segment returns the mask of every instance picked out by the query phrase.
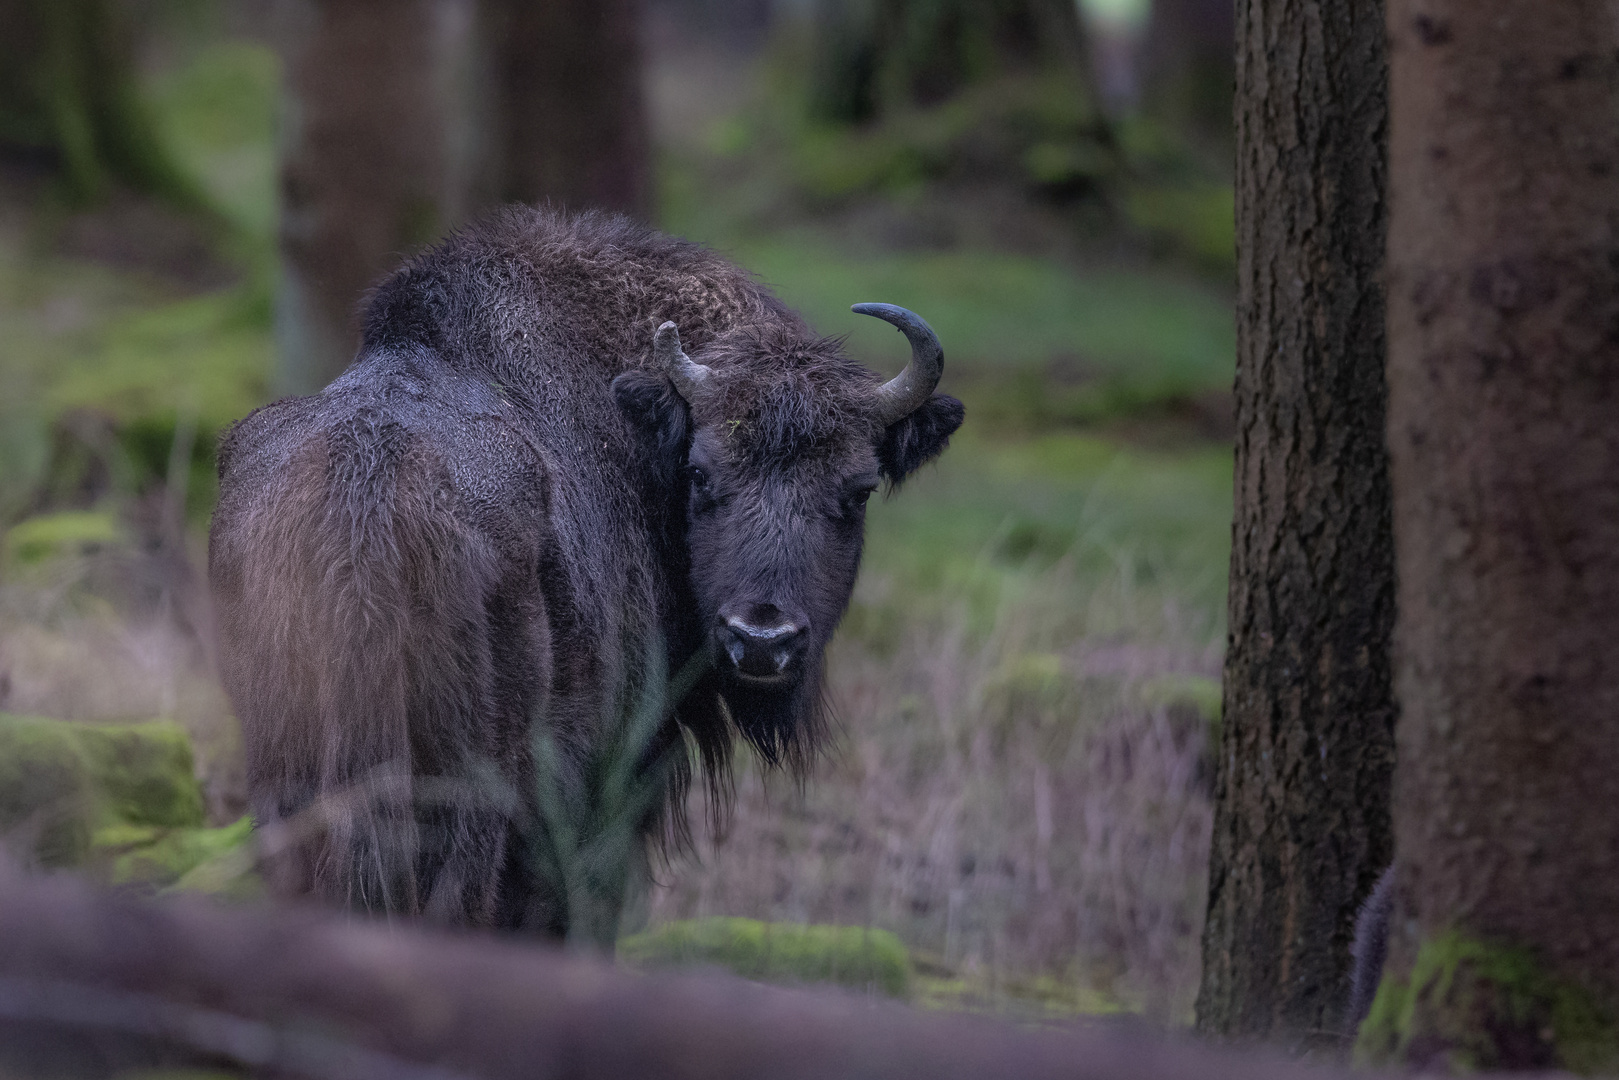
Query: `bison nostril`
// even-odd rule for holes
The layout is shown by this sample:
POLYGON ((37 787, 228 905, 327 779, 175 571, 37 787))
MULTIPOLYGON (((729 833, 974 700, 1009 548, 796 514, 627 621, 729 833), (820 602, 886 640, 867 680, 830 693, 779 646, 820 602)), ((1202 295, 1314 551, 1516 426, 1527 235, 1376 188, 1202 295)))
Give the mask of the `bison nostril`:
POLYGON ((768 643, 792 637, 799 632, 799 627, 789 622, 763 627, 752 625, 742 620, 733 618, 727 621, 728 628, 736 635, 751 642, 768 643))
POLYGON ((795 621, 785 619, 761 625, 734 616, 725 618, 717 634, 720 644, 734 667, 743 674, 758 677, 771 677, 785 673, 796 659, 804 634, 803 627, 795 621))

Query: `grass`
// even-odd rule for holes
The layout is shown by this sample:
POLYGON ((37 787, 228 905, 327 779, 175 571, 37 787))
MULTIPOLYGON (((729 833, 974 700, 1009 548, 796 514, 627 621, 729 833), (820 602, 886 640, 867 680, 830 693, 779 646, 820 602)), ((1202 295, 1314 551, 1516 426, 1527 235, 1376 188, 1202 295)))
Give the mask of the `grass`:
POLYGON ((728 835, 704 837, 696 864, 673 867, 652 899, 652 922, 733 914, 766 921, 870 925, 890 930, 932 965, 924 1001, 1045 1015, 1054 1009, 1142 1009, 1167 1021, 1189 1018, 1210 817, 1207 752, 1216 715, 1230 490, 1229 454, 1219 449, 1158 455, 1071 433, 1007 442, 964 436, 935 467, 868 515, 868 557, 848 617, 833 647, 829 691, 840 725, 840 742, 802 791, 748 762, 738 783, 738 811, 728 835))
POLYGON ((828 983, 898 998, 908 997, 912 990, 910 962, 903 944, 890 932, 862 927, 809 926, 794 924, 771 924, 743 918, 714 918, 701 920, 668 922, 653 930, 627 937, 619 942, 619 958, 634 966, 649 969, 702 966, 723 967, 743 977, 770 982, 828 983))
POLYGON ((876 299, 911 308, 924 315, 945 342, 948 360, 974 371, 1048 365, 1055 360, 1079 363, 1105 374, 1130 374, 1193 389, 1230 386, 1236 342, 1229 302, 1213 288, 1165 274, 1131 269, 1080 270, 1056 261, 982 252, 903 252, 852 256, 804 236, 741 241, 727 248, 736 259, 770 283, 822 333, 847 334, 852 352, 887 369, 906 354, 888 326, 850 314, 850 303, 876 299))

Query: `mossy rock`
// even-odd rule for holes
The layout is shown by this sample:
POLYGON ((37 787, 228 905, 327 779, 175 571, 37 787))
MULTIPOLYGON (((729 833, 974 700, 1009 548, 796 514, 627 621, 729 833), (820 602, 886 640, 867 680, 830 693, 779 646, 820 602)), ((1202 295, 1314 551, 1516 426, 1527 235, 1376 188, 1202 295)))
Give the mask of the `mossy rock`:
POLYGON ((65 867, 85 864, 97 848, 97 833, 112 826, 148 830, 153 836, 169 830, 197 830, 206 826, 202 795, 195 778, 190 740, 176 724, 160 721, 131 724, 92 724, 0 714, 0 835, 10 838, 44 867, 65 867))
POLYGON ((112 513, 105 511, 64 511, 25 519, 5 532, 4 546, 5 562, 14 567, 28 567, 62 555, 87 555, 119 544, 125 541, 125 532, 112 513))
POLYGON ((1356 1063, 1377 1067, 1406 1066, 1452 1073, 1558 1068, 1581 1074, 1609 1074, 1619 1070, 1619 1013, 1610 1002, 1549 972, 1526 948, 1488 943, 1452 931, 1423 943, 1408 979, 1385 976, 1356 1040, 1356 1063))
POLYGON ((92 849, 107 878, 116 885, 175 886, 188 891, 200 891, 236 897, 255 894, 257 883, 252 874, 252 818, 245 816, 233 824, 217 828, 162 828, 123 824, 102 827, 92 837, 92 849))
POLYGON ((909 997, 912 970, 906 948, 892 932, 870 928, 774 923, 742 918, 710 918, 670 923, 619 941, 618 954, 626 963, 643 968, 721 966, 745 978, 774 983, 828 983, 898 998, 909 997))

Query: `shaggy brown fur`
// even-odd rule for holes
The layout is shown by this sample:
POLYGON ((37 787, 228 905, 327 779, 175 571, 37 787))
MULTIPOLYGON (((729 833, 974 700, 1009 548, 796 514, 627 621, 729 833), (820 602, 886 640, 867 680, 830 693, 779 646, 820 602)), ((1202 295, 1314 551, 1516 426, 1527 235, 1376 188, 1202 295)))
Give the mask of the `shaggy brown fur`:
POLYGON ((223 675, 244 728, 254 815, 285 839, 278 884, 362 908, 426 914, 446 921, 565 928, 566 911, 529 870, 523 835, 533 822, 535 724, 561 749, 566 790, 660 672, 709 655, 720 609, 791 613, 806 627, 793 676, 764 686, 714 663, 672 711, 659 745, 693 737, 712 783, 723 787, 733 732, 743 732, 768 759, 804 767, 820 738, 820 655, 848 600, 860 554, 865 495, 881 475, 893 484, 940 451, 962 418, 960 402, 939 395, 886 429, 873 419, 869 399, 879 377, 846 359, 749 275, 705 249, 611 217, 510 209, 412 260, 375 291, 356 364, 318 396, 276 402, 235 425, 220 446, 221 498, 211 535, 210 574, 221 617, 223 675), (713 369, 719 389, 692 410, 652 362, 653 331, 672 319, 691 357, 713 369))

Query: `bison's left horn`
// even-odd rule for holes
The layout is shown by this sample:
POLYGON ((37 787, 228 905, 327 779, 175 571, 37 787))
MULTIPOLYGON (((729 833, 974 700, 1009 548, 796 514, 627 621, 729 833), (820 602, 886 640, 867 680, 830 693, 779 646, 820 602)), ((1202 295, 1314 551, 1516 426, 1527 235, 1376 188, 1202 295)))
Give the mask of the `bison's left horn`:
POLYGON ((884 425, 891 424, 907 416, 927 401, 939 382, 943 372, 943 351, 937 337, 925 321, 909 310, 887 303, 860 303, 851 308, 852 312, 873 316, 895 325, 908 340, 912 349, 912 358, 902 373, 877 389, 876 415, 884 425))
POLYGON ((682 397, 690 404, 695 405, 707 386, 712 374, 711 368, 694 362, 683 352, 676 324, 667 320, 657 328, 654 340, 654 357, 682 397))

